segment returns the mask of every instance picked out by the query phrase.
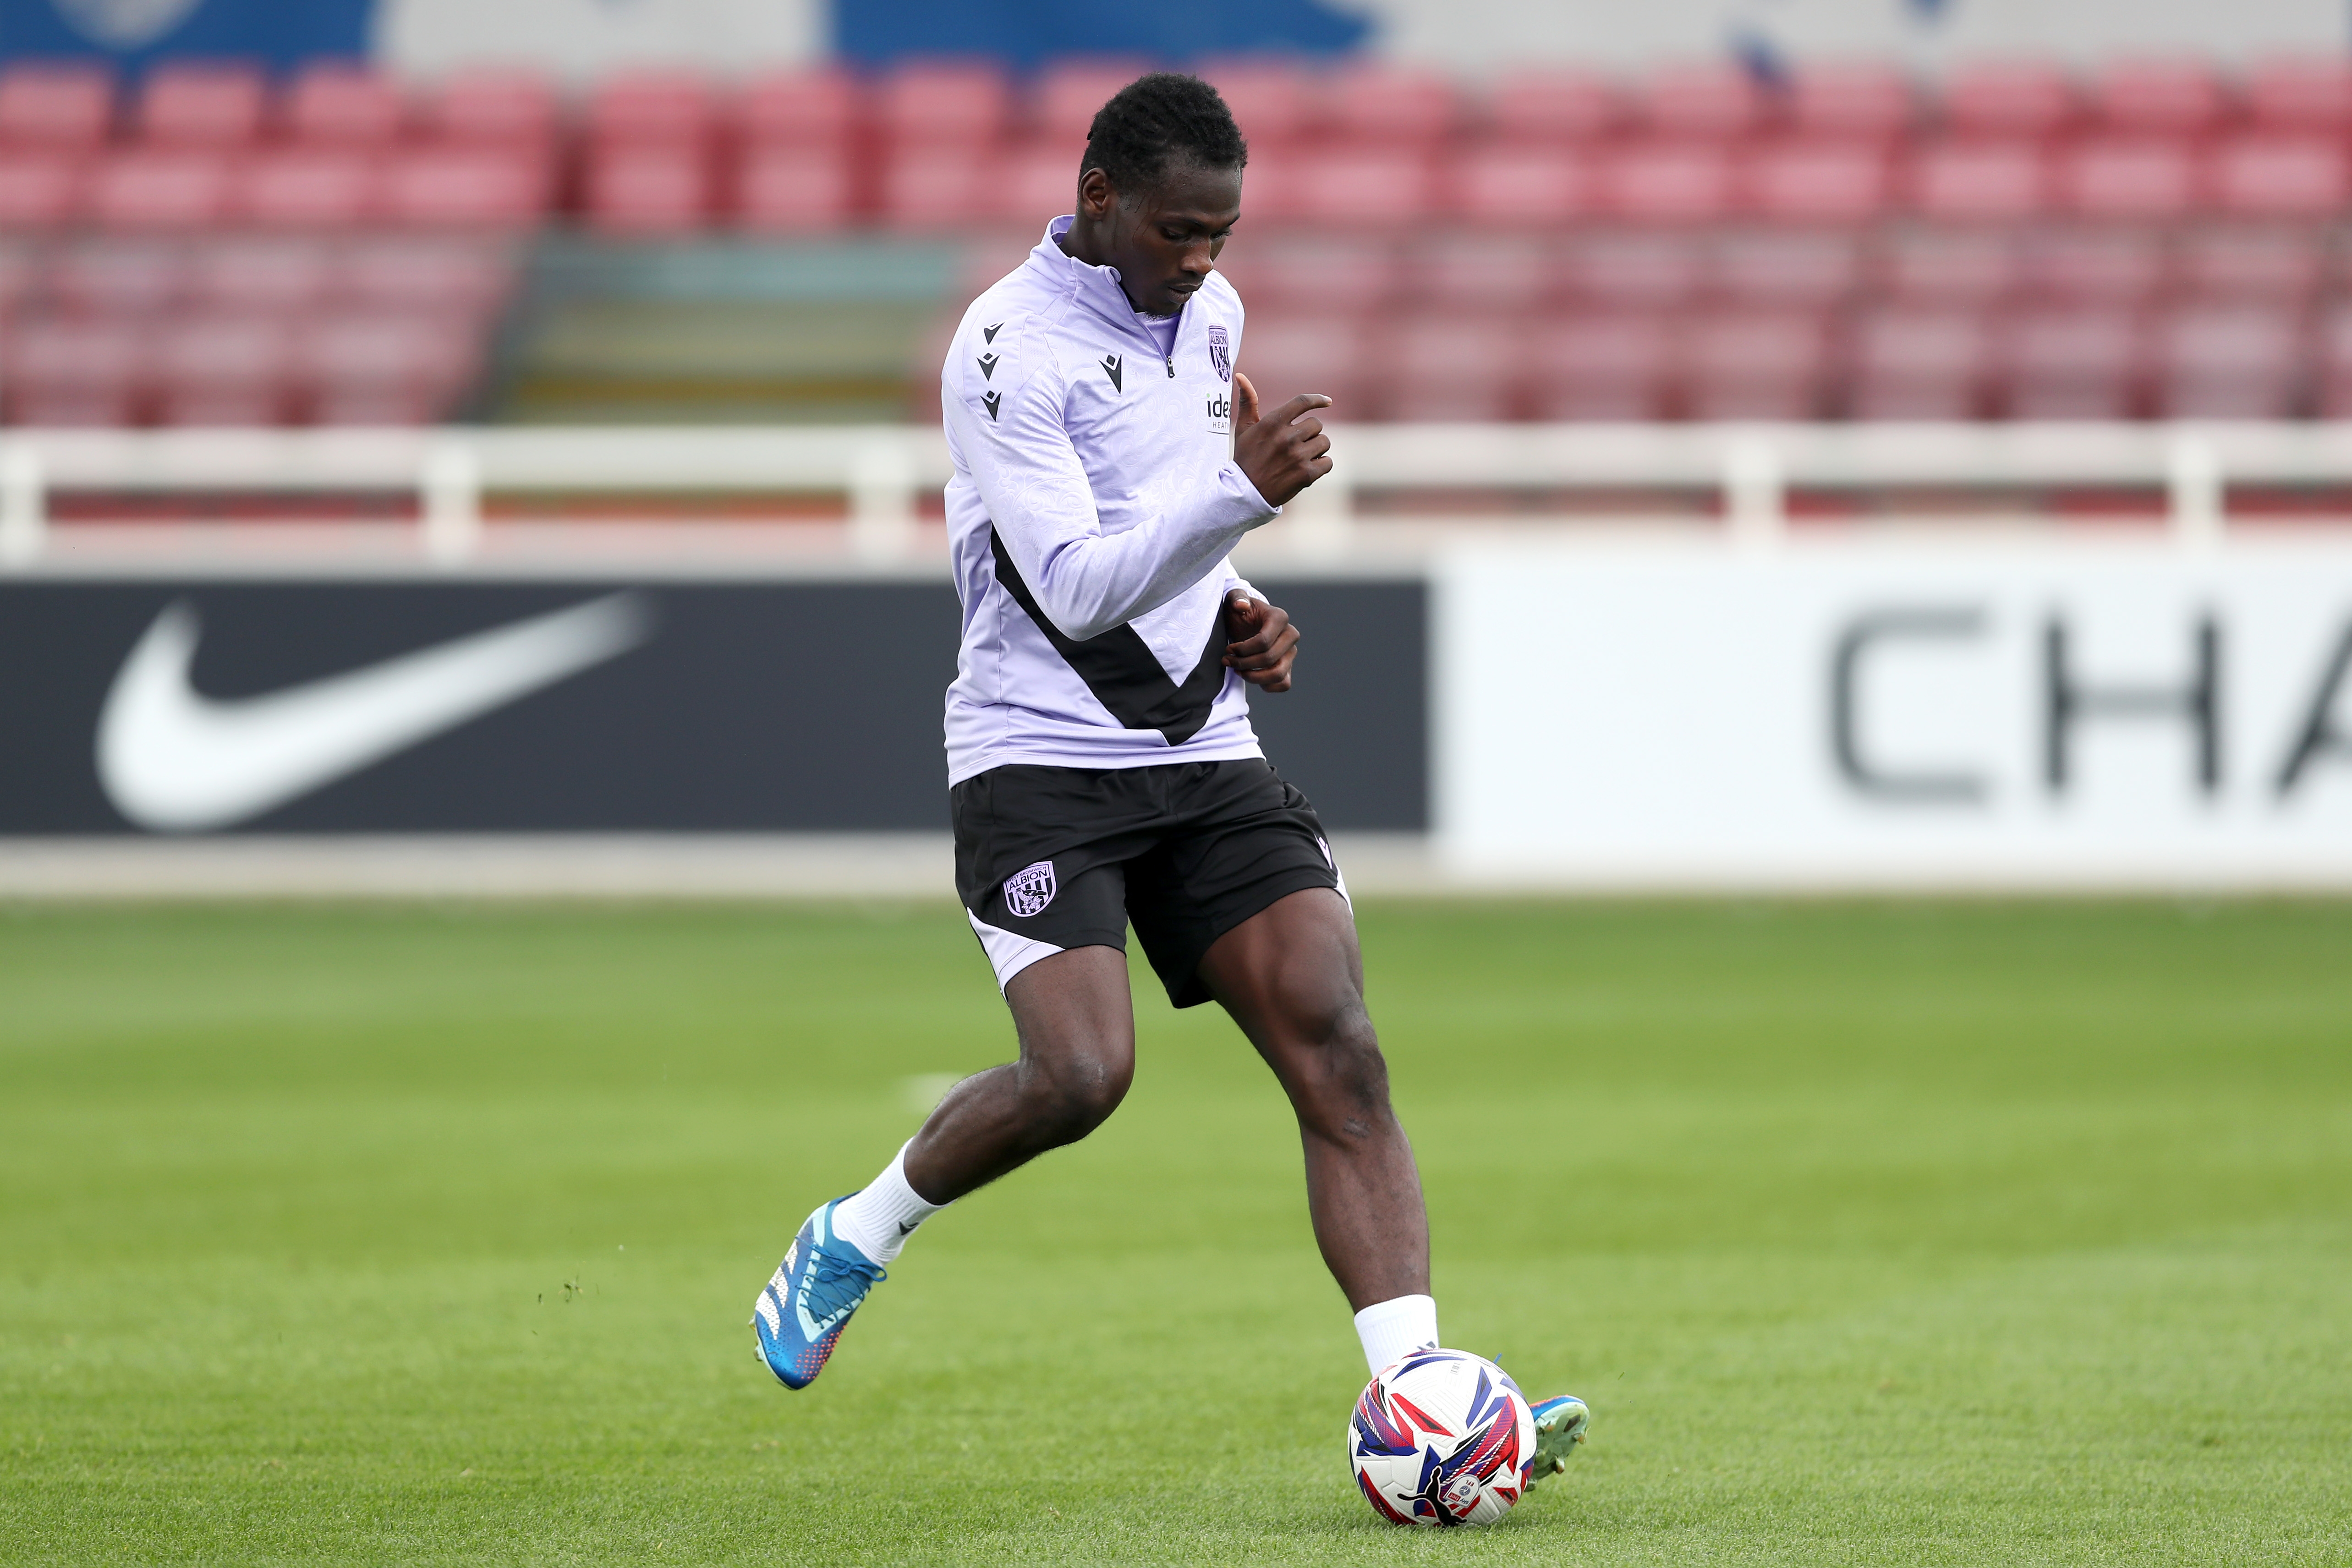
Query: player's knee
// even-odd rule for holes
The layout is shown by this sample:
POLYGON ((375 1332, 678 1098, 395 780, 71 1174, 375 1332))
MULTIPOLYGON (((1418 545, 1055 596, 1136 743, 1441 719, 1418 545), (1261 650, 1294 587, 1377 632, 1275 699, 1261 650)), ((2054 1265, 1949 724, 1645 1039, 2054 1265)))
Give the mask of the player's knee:
POLYGON ((1386 1067, 1370 1018, 1360 1003, 1338 1009, 1328 1018, 1309 1056, 1311 1065, 1298 1109, 1311 1130, 1338 1142, 1356 1142, 1369 1136, 1391 1118, 1386 1067))
POLYGON ((1131 1054, 1105 1053, 1082 1056, 1034 1074, 1027 1095, 1032 1128, 1045 1142, 1056 1145, 1079 1141, 1103 1123, 1117 1109, 1131 1083, 1133 1068, 1131 1054))

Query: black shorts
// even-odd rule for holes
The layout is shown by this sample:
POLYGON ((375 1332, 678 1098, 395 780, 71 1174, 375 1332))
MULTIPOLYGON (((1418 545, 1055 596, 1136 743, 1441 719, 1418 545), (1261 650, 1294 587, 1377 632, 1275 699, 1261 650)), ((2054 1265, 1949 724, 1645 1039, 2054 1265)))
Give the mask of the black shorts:
POLYGON ((950 790, 958 894, 1003 985, 1030 963, 1061 951, 1095 944, 1123 950, 1129 921, 1175 1006, 1189 1007, 1210 999, 1196 973, 1201 958, 1220 936, 1289 893, 1315 887, 1345 892, 1318 819, 1305 797, 1260 758, 1110 770, 1012 763, 957 783, 950 790))

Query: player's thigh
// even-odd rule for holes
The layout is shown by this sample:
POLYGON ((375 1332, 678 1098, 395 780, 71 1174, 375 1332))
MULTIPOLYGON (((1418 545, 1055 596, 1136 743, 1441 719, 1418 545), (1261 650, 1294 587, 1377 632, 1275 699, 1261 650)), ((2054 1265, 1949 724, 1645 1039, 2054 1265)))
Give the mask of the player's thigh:
POLYGON ((1335 889, 1307 888, 1288 893, 1221 935, 1202 956, 1198 971, 1204 986, 1281 1072, 1283 1066, 1275 1057, 1323 1045, 1364 1015, 1360 951, 1349 904, 1335 889))
POLYGON ((1036 1073, 1081 1095, 1107 1095, 1115 1102, 1131 1080, 1135 1051, 1132 1005, 1126 953, 1117 946, 1087 945, 1063 950, 1027 966, 1005 985, 1003 994, 1016 1027, 1023 1063, 1036 1073))

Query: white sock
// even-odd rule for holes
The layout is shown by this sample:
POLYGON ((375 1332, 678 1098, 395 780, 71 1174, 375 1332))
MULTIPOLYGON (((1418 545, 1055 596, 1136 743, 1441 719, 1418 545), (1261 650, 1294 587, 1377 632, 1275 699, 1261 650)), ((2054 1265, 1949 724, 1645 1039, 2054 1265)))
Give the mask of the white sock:
POLYGON ((1402 1296, 1367 1307, 1353 1316, 1370 1370, 1375 1374, 1414 1350, 1436 1348, 1439 1342, 1433 1298, 1424 1294, 1402 1296))
POLYGON ((904 1145, 887 1168, 863 1190, 840 1203, 833 1212, 833 1229, 877 1264, 887 1264, 896 1258, 914 1229, 946 1205, 931 1204, 914 1192, 905 1177, 904 1145))

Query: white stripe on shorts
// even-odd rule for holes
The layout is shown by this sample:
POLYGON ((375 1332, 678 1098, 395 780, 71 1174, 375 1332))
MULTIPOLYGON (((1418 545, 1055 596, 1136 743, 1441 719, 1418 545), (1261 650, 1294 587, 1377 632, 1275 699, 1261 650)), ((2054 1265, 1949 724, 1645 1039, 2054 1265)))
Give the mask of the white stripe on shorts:
POLYGON ((982 921, 967 909, 967 918, 988 955, 1001 991, 1011 979, 1033 963, 1066 950, 1045 942, 1034 941, 982 921))

